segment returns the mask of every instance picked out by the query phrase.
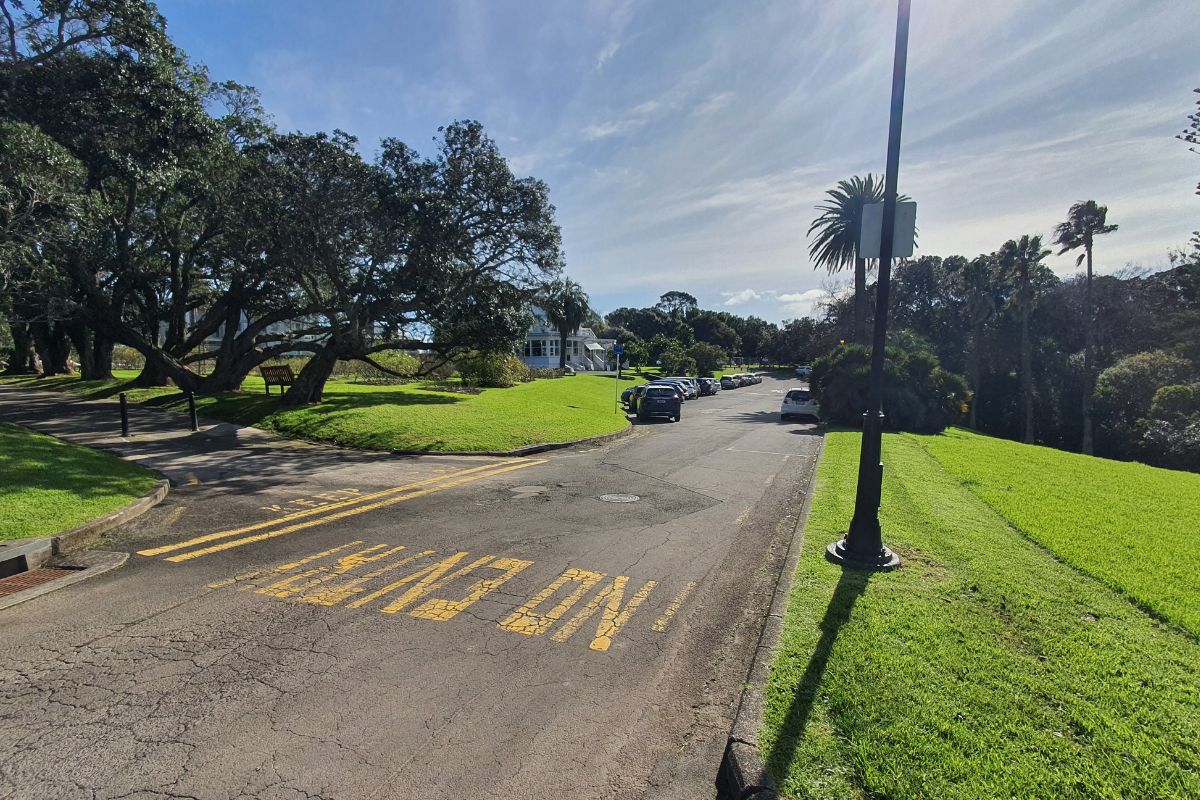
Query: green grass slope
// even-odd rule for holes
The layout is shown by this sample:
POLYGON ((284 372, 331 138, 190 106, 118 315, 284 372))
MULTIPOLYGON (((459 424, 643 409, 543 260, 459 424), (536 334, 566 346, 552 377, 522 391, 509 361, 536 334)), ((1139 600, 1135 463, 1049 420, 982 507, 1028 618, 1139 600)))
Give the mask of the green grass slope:
POLYGON ((905 558, 903 569, 886 575, 844 572, 823 560, 824 546, 842 536, 853 510, 859 436, 854 433, 830 433, 817 476, 817 485, 783 633, 767 687, 761 746, 771 772, 792 798, 1179 798, 1200 796, 1200 644, 1193 636, 1151 617, 1101 581, 1080 572, 1014 531, 1007 521, 929 454, 930 443, 911 436, 885 436, 886 471, 882 517, 887 542, 905 558))
POLYGON ((148 470, 101 452, 77 446, 6 423, 0 423, 0 540, 53 535, 73 528, 125 506, 153 489, 158 479, 148 470))
POLYGON ((1200 636, 1200 475, 1091 457, 954 430, 938 436, 916 437, 919 442, 942 466, 1022 532, 1074 566, 1097 577, 1163 617, 1200 636))
MULTIPOLYGON (((241 392, 197 398, 199 413, 217 419, 261 427, 287 436, 351 447, 378 450, 463 451, 502 451, 533 444, 555 443, 620 431, 629 424, 619 405, 613 413, 614 378, 585 374, 572 377, 538 380, 503 389, 486 389, 474 395, 423 388, 421 383, 387 386, 332 381, 327 384, 324 403, 288 411, 278 409, 278 388, 271 398, 266 397, 260 377, 248 377, 241 392)), ((137 373, 119 373, 115 382, 84 382, 75 378, 9 379, 5 383, 35 388, 63 390, 89 397, 110 397, 124 390, 131 401, 182 411, 187 403, 175 388, 127 389, 124 384, 137 373)), ((621 389, 634 384, 632 379, 622 379, 621 389)))

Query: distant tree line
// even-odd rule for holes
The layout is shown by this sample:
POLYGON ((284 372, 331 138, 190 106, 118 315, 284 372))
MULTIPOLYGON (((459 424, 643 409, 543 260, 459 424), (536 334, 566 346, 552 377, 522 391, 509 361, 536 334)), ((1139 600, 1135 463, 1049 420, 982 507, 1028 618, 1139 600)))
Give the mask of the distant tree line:
POLYGON ((378 353, 419 350, 431 365, 466 353, 510 352, 529 328, 529 301, 562 271, 560 236, 545 183, 515 176, 478 122, 454 122, 441 129, 432 154, 421 154, 394 138, 382 140, 373 159, 364 159, 355 138, 344 132, 292 133, 277 131, 250 87, 214 81, 168 39, 163 18, 145 0, 65 0, 59 3, 0 0, 0 310, 10 374, 31 371, 36 358, 47 375, 78 369, 86 379, 110 378, 114 344, 134 348, 145 360, 139 383, 209 393, 235 389, 255 366, 289 353, 310 356, 283 402, 293 405, 318 401, 336 362, 357 360, 388 371, 378 353))
POLYGON ((619 340, 624 348, 623 362, 634 367, 660 365, 670 374, 710 375, 730 363, 779 365, 807 363, 829 348, 826 326, 810 318, 787 321, 781 326, 754 316, 742 317, 729 312, 701 309, 696 298, 687 292, 675 290, 663 294, 656 305, 642 308, 622 307, 590 322, 598 336, 619 340))

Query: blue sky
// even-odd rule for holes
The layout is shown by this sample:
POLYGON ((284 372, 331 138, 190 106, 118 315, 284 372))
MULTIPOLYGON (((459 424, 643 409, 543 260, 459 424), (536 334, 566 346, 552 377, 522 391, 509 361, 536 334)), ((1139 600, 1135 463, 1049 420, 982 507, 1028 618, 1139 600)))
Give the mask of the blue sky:
MULTIPOLYGON (((361 0, 159 0, 173 38, 216 77, 255 85, 280 128, 310 131, 338 127, 358 136, 368 156, 382 136, 395 136, 428 153, 438 126, 455 119, 480 119, 518 172, 546 180, 558 210, 569 274, 590 293, 597 310, 652 304, 665 290, 689 290, 703 305, 778 321, 807 313, 822 293, 847 281, 811 268, 806 231, 824 191, 844 177, 883 169, 895 18, 895 0, 439 0, 384 3, 361 0)), ((1193 57, 1200 21, 1196 0, 914 0, 899 190, 917 200, 921 253, 976 255, 1024 233, 1048 234, 1074 201, 1095 198, 1121 228, 1097 243, 1097 269, 1108 273, 1132 264, 1157 270, 1200 224, 1200 198, 1194 195, 1200 160, 1175 138, 1193 107, 1200 76, 1193 57)), ((1075 270, 1072 256, 1049 260, 1061 275, 1075 270)))

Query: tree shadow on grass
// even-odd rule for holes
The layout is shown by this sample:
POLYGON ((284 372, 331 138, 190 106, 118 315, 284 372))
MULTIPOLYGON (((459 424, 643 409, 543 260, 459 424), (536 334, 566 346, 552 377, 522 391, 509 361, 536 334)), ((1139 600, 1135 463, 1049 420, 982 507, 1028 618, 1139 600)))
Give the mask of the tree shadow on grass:
MULTIPOLYGON (((805 731, 835 642, 841 627, 849 620, 856 602, 865 592, 872 573, 844 568, 820 624, 821 636, 815 646, 804 673, 794 690, 792 701, 777 738, 766 757, 766 764, 776 775, 785 772, 805 731)), ((864 700, 869 700, 874 690, 870 687, 863 687, 864 700)))

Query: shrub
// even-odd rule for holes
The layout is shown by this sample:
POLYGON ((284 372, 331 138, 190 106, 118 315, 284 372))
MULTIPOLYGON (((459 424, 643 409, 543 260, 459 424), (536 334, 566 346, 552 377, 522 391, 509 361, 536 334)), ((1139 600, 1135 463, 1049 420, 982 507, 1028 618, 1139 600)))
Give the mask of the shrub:
POLYGON ((1200 472, 1200 412, 1189 417, 1178 416, 1173 420, 1153 419, 1143 420, 1139 427, 1141 438, 1140 443, 1142 460, 1152 465, 1200 472))
POLYGON ((1200 413, 1200 383, 1164 386, 1156 391, 1151 402, 1149 416, 1154 419, 1172 421, 1182 417, 1190 417, 1200 413))
POLYGON ((672 340, 668 346, 661 352, 660 358, 663 374, 670 375, 695 375, 697 368, 696 362, 680 344, 672 340))
POLYGON ((529 369, 522 360, 512 354, 486 353, 473 352, 459 358, 455 363, 464 385, 485 388, 506 388, 528 379, 529 369))
POLYGON ((727 353, 719 347, 708 343, 697 343, 690 348, 689 355, 694 360, 697 372, 684 374, 696 374, 706 377, 712 377, 716 371, 720 370, 727 360, 727 353))
POLYGON ((144 356, 140 352, 133 348, 122 344, 117 344, 113 346, 112 360, 113 368, 124 370, 140 370, 144 368, 145 362, 144 356))
POLYGON ((421 363, 415 356, 399 351, 383 351, 371 355, 372 360, 391 371, 400 374, 396 375, 381 370, 363 361, 352 361, 349 373, 354 379, 370 383, 391 384, 401 383, 416 376, 421 368, 421 363))
MULTIPOLYGON (((914 342, 905 341, 886 348, 884 399, 885 426, 889 429, 928 433, 937 433, 959 420, 968 393, 965 379, 943 369, 932 351, 914 342)), ((860 427, 868 401, 870 361, 870 351, 861 344, 840 346, 814 362, 811 383, 821 405, 822 415, 829 421, 860 427)))
POLYGON ((1192 364, 1180 357, 1160 350, 1138 353, 1122 359, 1098 375, 1094 395, 1096 409, 1102 420, 1112 425, 1130 427, 1149 414, 1156 393, 1160 387, 1185 383, 1193 372, 1192 364))

